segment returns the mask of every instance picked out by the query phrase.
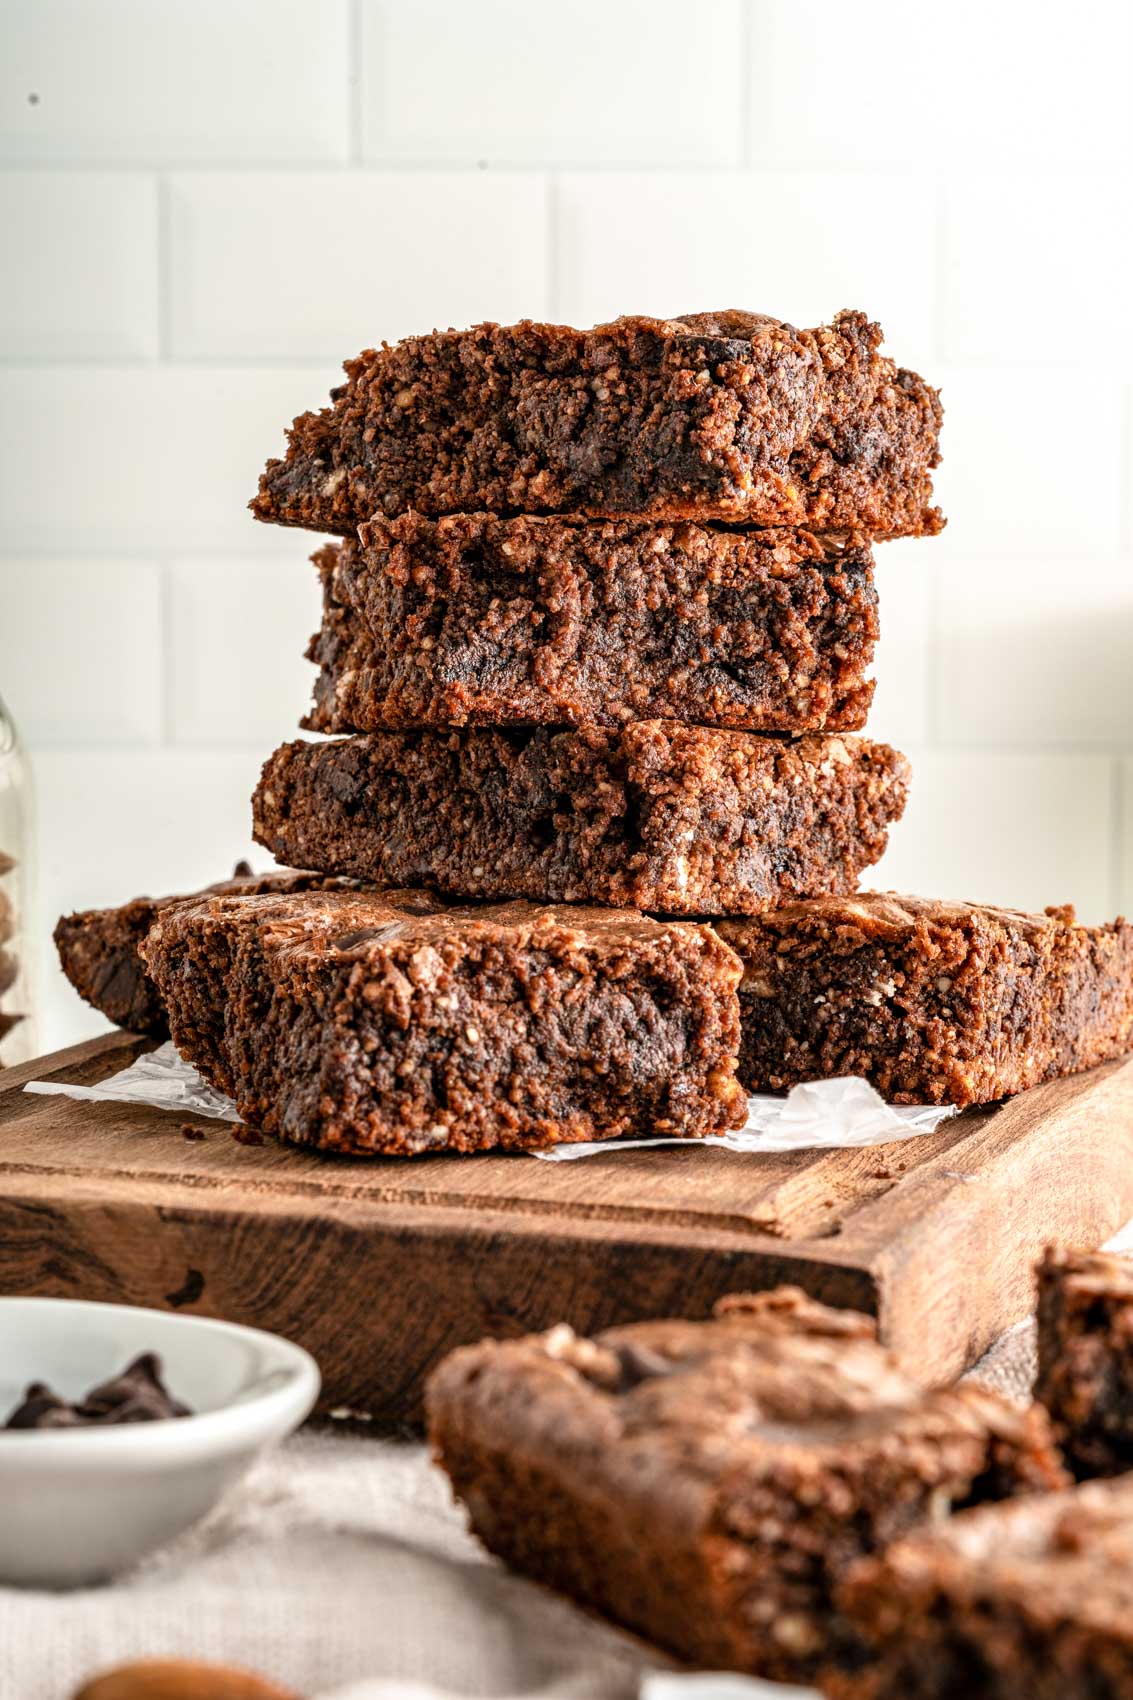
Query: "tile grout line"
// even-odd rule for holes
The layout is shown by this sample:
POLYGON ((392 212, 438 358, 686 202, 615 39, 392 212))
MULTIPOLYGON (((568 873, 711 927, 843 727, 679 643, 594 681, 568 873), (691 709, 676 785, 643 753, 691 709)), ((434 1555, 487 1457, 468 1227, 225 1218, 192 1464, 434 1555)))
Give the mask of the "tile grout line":
POLYGON ((159 171, 156 184, 157 198, 157 253, 156 257, 158 290, 158 344, 157 363, 163 365, 169 361, 172 349, 171 257, 171 196, 168 172, 159 171))
POLYGON ((752 12, 752 0, 740 0, 739 37, 739 72, 741 80, 738 92, 740 127, 739 131, 740 151, 739 156, 741 168, 751 168, 753 113, 752 107, 754 34, 752 12))
POLYGON ((159 724, 159 746, 165 751, 174 747, 173 733, 174 713, 174 652, 172 568, 169 558, 163 555, 158 562, 159 582, 159 622, 161 662, 159 724))
POLYGON ((1110 800, 1111 816, 1108 836, 1110 913, 1115 916, 1121 912, 1124 897, 1123 886, 1125 840, 1127 827, 1123 759, 1120 754, 1114 754, 1111 760, 1110 785, 1110 800))
POLYGON ((348 164, 356 166, 363 162, 362 84, 362 40, 363 30, 361 10, 362 0, 347 0, 347 72, 349 127, 348 146, 348 164))
POLYGON ((558 322, 561 310, 559 221, 561 206, 560 180, 557 171, 552 170, 547 172, 545 180, 545 224, 546 308, 548 320, 553 323, 558 322))

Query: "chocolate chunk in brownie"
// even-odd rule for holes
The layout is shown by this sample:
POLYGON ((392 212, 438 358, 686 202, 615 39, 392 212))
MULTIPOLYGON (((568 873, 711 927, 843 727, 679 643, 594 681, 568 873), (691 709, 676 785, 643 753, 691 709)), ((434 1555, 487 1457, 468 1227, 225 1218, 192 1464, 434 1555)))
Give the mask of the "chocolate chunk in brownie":
POLYGON ((975 1104, 993 1101, 1051 1078, 1075 1073, 1133 1050, 1133 928, 1122 920, 1094 929, 1075 924, 1072 908, 1052 908, 1039 914, 883 892, 792 903, 752 921, 723 921, 718 930, 744 960, 740 1077, 749 1091, 783 1091, 805 1080, 861 1074, 890 1102, 975 1104))
POLYGON ((462 1348, 441 1363, 426 1386, 429 1430, 437 1454, 484 1545, 518 1570, 607 1615, 699 1666, 745 1670, 785 1681, 807 1681, 829 1662, 854 1658, 854 1637, 832 1605, 832 1591, 853 1561, 951 1506, 1065 1483, 1041 1410, 1020 1411, 982 1389, 925 1392, 876 1341, 870 1319, 815 1304, 792 1289, 723 1302, 710 1321, 660 1321, 615 1328, 583 1340, 563 1324, 547 1334, 462 1348))
POLYGON ((326 743, 284 745, 267 761, 254 800, 254 835, 279 858, 380 883, 424 884, 465 897, 528 897, 537 901, 595 902, 672 914, 749 914, 809 892, 850 890, 885 847, 889 824, 902 814, 909 764, 895 750, 862 738, 811 736, 792 741, 660 721, 632 722, 618 732, 480 729, 375 733, 326 743))
POLYGON ((1050 1249, 1038 1270, 1038 1375, 1034 1394, 1047 1408, 1068 1463, 1079 1478, 1116 1475, 1133 1470, 1133 1260, 1104 1253, 1050 1249))
POLYGON ((321 733, 468 724, 606 726, 653 717, 754 731, 852 730, 863 726, 874 689, 868 674, 877 633, 876 595, 868 540, 863 535, 820 538, 803 531, 738 532, 703 525, 624 520, 601 522, 463 515, 433 520, 409 514, 363 526, 359 540, 315 555, 324 584, 325 619, 307 654, 321 669, 306 727, 321 733))
POLYGON ((942 410, 935 390, 879 353, 881 329, 860 312, 842 312, 829 327, 803 331, 762 315, 732 311, 667 320, 630 317, 587 331, 529 322, 420 335, 352 359, 329 407, 294 421, 285 458, 269 462, 252 507, 258 519, 350 536, 374 513, 572 513, 599 517, 625 513, 768 526, 860 529, 875 535, 932 534, 944 523, 930 500, 942 410))
POLYGON ((971 1511, 896 1543, 881 1557, 864 1560, 839 1592, 839 1604, 865 1640, 871 1659, 857 1677, 830 1684, 827 1692, 841 1700, 1075 1700, 1119 1700, 1133 1691, 1133 1480, 1093 1483, 1060 1493, 1028 1496, 1010 1504, 971 1511))
POLYGON ((53 935, 64 973, 82 998, 117 1026, 158 1038, 168 1038, 168 1023, 159 995, 142 962, 139 947, 158 914, 171 905, 196 899, 207 893, 282 893, 333 886, 344 883, 322 874, 284 870, 256 876, 242 863, 232 879, 205 888, 205 892, 163 897, 139 897, 121 906, 77 912, 59 919, 53 935))
POLYGON ((293 1143, 359 1155, 523 1148, 636 1134, 705 1135, 744 1123, 747 1103, 735 1079, 738 961, 706 925, 658 922, 627 912, 514 904, 454 908, 422 891, 355 892, 314 891, 282 896, 214 896, 162 910, 141 949, 167 1011, 175 1044, 211 1082, 231 1095, 244 1119, 293 1143))

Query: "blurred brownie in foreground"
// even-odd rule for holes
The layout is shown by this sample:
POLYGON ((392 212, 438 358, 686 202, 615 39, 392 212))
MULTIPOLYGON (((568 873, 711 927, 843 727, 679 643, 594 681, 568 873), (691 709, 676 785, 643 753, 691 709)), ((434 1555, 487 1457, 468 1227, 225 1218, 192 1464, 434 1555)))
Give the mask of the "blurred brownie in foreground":
POLYGON ((830 1682, 826 1692, 840 1700, 1119 1700, 1133 1692, 1133 1480, 1090 1484, 1059 1493, 1027 1496, 1014 1503, 972 1511, 895 1544, 882 1557, 863 1561, 839 1592, 838 1603, 862 1635, 873 1658, 856 1677, 830 1682))
POLYGON ((269 462, 251 507, 260 520, 349 536, 375 513, 572 513, 592 517, 626 514, 723 521, 755 527, 857 528, 877 536, 936 533, 944 522, 930 501, 942 412, 936 390, 880 353, 881 329, 860 312, 841 312, 830 326, 804 331, 763 315, 727 310, 664 320, 632 316, 586 331, 528 321, 416 336, 351 359, 328 407, 294 420, 285 458, 269 462))
POLYGON ((253 802, 254 836, 279 859, 383 884, 427 885, 459 896, 598 903, 676 915, 749 914, 809 892, 853 890, 863 870, 884 852, 889 825, 903 812, 910 771, 903 755, 864 738, 807 736, 793 741, 654 720, 631 723, 618 732, 487 729, 372 733, 330 742, 284 744, 266 763, 253 802))
POLYGON ((1070 1468, 1081 1478, 1116 1475, 1133 1470, 1133 1261, 1113 1255, 1050 1249, 1038 1270, 1038 1373, 1034 1395, 1046 1407, 1070 1468))
POLYGON ((703 1136, 744 1123, 747 1102, 735 1079, 738 961, 707 926, 657 921, 615 910, 541 908, 525 903, 456 908, 423 891, 349 892, 313 891, 281 896, 212 896, 159 913, 141 948, 180 1051, 210 1082, 233 1097, 244 1120, 296 1144, 361 1155, 526 1148, 629 1134, 703 1136))
POLYGON ((893 1103, 983 1104, 1120 1056, 1133 1049, 1133 927, 1122 920, 1094 929, 1076 924, 1072 907, 1050 908, 1041 914, 883 892, 789 903, 755 920, 722 920, 717 929, 744 961, 740 1077, 748 1091, 781 1092, 809 1080, 860 1074, 893 1103))
POLYGON ((1040 1407, 1021 1411, 976 1386, 925 1392, 877 1342, 870 1318, 813 1303, 794 1288, 722 1301, 710 1321, 659 1321, 614 1328, 586 1340, 562 1325, 543 1335, 458 1349, 431 1374, 426 1395, 431 1441, 483 1544, 518 1570, 605 1614, 697 1665, 741 1670, 785 1681, 809 1681, 828 1664, 855 1660, 856 1639, 833 1605, 833 1589, 854 1560, 954 1506, 1066 1484, 1040 1407))
POLYGON ((123 905, 73 913, 58 920, 53 936, 64 973, 80 996, 114 1024, 137 1033, 167 1039, 170 1029, 162 1001, 141 957, 140 946, 156 917, 169 906, 211 894, 286 893, 351 884, 323 874, 282 870, 256 876, 247 863, 239 863, 231 880, 219 882, 195 893, 161 897, 138 897, 123 905))
POLYGON ((314 558, 323 580, 326 613, 307 655, 321 667, 307 728, 324 733, 467 724, 605 726, 655 717, 751 731, 855 730, 864 725, 874 689, 869 673, 878 630, 871 550, 864 534, 819 537, 801 530, 737 532, 702 525, 457 515, 435 521, 409 514, 363 525, 358 543, 324 547, 314 558))

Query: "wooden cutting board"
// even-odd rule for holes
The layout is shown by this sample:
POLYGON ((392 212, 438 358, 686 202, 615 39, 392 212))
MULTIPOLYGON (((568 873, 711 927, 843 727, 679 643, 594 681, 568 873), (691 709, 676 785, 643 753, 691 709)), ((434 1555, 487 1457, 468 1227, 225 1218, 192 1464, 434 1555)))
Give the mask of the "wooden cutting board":
POLYGON ((238 1144, 228 1124, 191 1118, 205 1140, 187 1139, 183 1115, 132 1106, 26 1094, 25 1080, 49 1078, 90 1083, 123 1068, 148 1042, 117 1033, 0 1074, 0 1292, 100 1299, 218 1316, 280 1332, 309 1348, 324 1371, 324 1410, 343 1406, 387 1423, 419 1420, 423 1377, 443 1352, 487 1334, 512 1335, 567 1320, 580 1330, 673 1313, 701 1316, 725 1292, 796 1282, 821 1300, 877 1313, 883 1336, 926 1379, 953 1377, 1032 1307, 1032 1264, 1048 1240, 1096 1247, 1133 1215, 1133 1059, 1033 1090, 996 1108, 968 1112, 931 1135, 868 1150, 755 1156, 699 1147, 626 1151, 558 1165, 522 1156, 366 1160, 324 1158, 271 1144, 238 1144))

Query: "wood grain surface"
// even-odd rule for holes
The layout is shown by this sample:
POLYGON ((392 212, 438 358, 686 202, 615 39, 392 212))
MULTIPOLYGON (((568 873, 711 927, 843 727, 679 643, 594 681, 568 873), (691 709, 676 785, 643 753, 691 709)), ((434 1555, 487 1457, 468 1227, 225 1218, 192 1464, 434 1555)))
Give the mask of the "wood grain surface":
POLYGON ((151 1042, 115 1033, 0 1074, 0 1293, 79 1297, 192 1311, 272 1329, 308 1347, 324 1371, 324 1409, 345 1407, 387 1423, 418 1420, 423 1376, 440 1354, 465 1341, 538 1329, 565 1318, 581 1331, 664 1314, 704 1315, 722 1293, 794 1282, 827 1302, 876 1312, 884 1338, 929 1380, 955 1376, 1032 1306, 1032 1264, 1048 1240, 1095 1247, 1133 1215, 1133 1059, 1032 1090, 996 1108, 970 1111, 930 1135, 868 1150, 751 1155, 695 1146, 620 1152, 557 1165, 522 1156, 435 1156, 417 1159, 326 1158, 277 1145, 239 1143, 229 1124, 136 1106, 26 1094, 26 1080, 50 1078, 90 1083, 122 1068, 151 1042))

